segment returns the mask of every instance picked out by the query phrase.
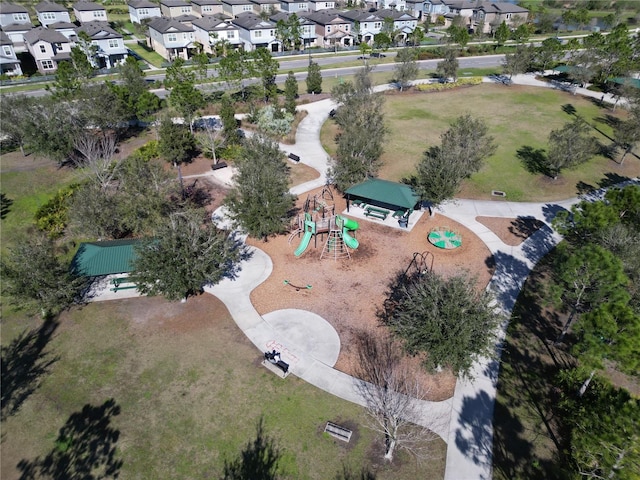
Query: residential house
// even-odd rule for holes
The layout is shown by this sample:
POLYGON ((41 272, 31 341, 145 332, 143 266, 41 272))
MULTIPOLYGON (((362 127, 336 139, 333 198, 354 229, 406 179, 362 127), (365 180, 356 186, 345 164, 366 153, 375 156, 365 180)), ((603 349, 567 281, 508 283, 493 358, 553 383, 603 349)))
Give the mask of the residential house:
POLYGON ((33 29, 24 35, 26 44, 29 52, 35 60, 38 71, 43 74, 53 74, 57 69, 58 63, 62 61, 70 60, 71 46, 71 42, 63 35, 59 32, 41 26, 33 29))
POLYGON ((178 17, 182 15, 191 15, 192 11, 191 4, 186 2, 183 0, 161 0, 160 5, 162 16, 169 18, 174 18, 178 17))
POLYGON ((265 12, 271 14, 281 10, 280 0, 251 0, 254 6, 254 12, 259 15, 260 13, 265 12))
POLYGON ((227 15, 232 18, 243 13, 250 13, 254 12, 254 4, 249 0, 221 0, 222 5, 223 9, 223 13, 227 15))
POLYGON ((62 34, 72 43, 76 42, 78 38, 76 30, 78 27, 76 24, 67 22, 58 22, 48 26, 47 28, 57 31, 62 34))
POLYGON ((174 17, 175 20, 183 24, 188 26, 192 26, 192 22, 200 17, 194 15, 188 14, 184 14, 186 15, 180 15, 176 17, 174 17))
POLYGON ((449 13, 449 7, 445 4, 443 0, 423 0, 423 11, 424 15, 431 23, 435 23, 440 16, 444 17, 445 15, 449 13))
POLYGON ((17 24, 31 24, 28 9, 23 6, 10 3, 0 2, 0 27, 4 28, 6 26, 17 24))
POLYGON ((216 44, 223 42, 225 47, 238 48, 241 44, 240 36, 238 27, 232 23, 226 22, 212 16, 206 16, 192 22, 194 30, 195 41, 201 44, 205 52, 211 54, 216 54, 215 49, 216 44))
POLYGON ((243 47, 246 51, 251 51, 261 47, 266 48, 271 52, 277 52, 281 50, 281 42, 277 40, 275 33, 276 25, 273 21, 264 20, 259 16, 252 13, 242 13, 232 20, 232 23, 238 27, 240 39, 243 47))
POLYGON ((443 2, 447 7, 449 11, 444 15, 445 21, 445 26, 450 26, 456 17, 462 17, 462 24, 470 28, 471 28, 471 18, 473 14, 473 9, 477 6, 478 2, 474 0, 443 0, 443 2))
POLYGON ((425 17, 424 13, 424 9, 425 1, 423 0, 406 0, 406 12, 415 17, 420 21, 425 17))
POLYGON ((22 71, 20 62, 17 58, 13 44, 11 40, 4 32, 0 31, 0 75, 17 76, 22 75, 22 71))
POLYGON ((293 12, 289 13, 287 12, 281 11, 269 17, 272 22, 276 23, 281 20, 286 23, 291 15, 295 13, 298 18, 301 29, 301 37, 302 47, 315 46, 317 37, 315 32, 316 24, 303 16, 312 12, 298 12, 300 13, 293 12))
POLYGON ((81 0, 73 5, 73 11, 77 21, 81 23, 85 23, 95 21, 107 22, 107 14, 106 9, 102 5, 86 0, 81 0))
POLYGON ((322 10, 305 15, 305 17, 316 24, 316 35, 318 39, 318 43, 326 48, 341 46, 350 46, 354 44, 354 35, 352 31, 352 21, 343 17, 341 12, 333 10, 322 10))
POLYGON ((406 11, 406 0, 377 0, 375 3, 377 9, 389 9, 401 11, 406 11))
POLYGON ((71 18, 69 12, 64 6, 53 2, 44 1, 35 6, 35 10, 37 15, 38 20, 42 26, 46 27, 54 23, 61 22, 71 23, 71 18))
POLYGON ((342 17, 350 20, 353 24, 351 31, 356 40, 372 45, 373 41, 375 35, 381 32, 383 20, 376 12, 369 12, 365 10, 350 10, 339 13, 342 17))
POLYGON ((26 33, 34 28, 32 24, 11 24, 3 27, 2 30, 10 39, 12 42, 16 53, 20 53, 27 52, 27 48, 26 43, 24 36, 26 33))
POLYGON ((334 0, 309 0, 309 11, 318 11, 330 9, 334 9, 336 4, 334 0))
POLYGON ((83 23, 76 31, 79 37, 81 32, 85 33, 91 39, 91 43, 97 47, 96 53, 94 59, 90 59, 95 67, 100 68, 112 68, 123 63, 128 55, 128 51, 124 43, 123 36, 110 27, 106 22, 94 22, 83 23))
POLYGON ((280 0, 280 7, 282 11, 292 13, 305 12, 310 9, 309 3, 310 4, 309 0, 280 0))
POLYGON ((130 0, 128 4, 129 16, 132 23, 142 24, 146 20, 161 17, 161 10, 159 5, 148 0, 130 0))
POLYGON ((152 20, 148 23, 149 37, 149 46, 166 59, 172 61, 179 57, 187 60, 190 56, 190 50, 194 48, 193 42, 195 41, 194 28, 183 24, 174 19, 162 17, 152 20))
POLYGON ((376 13, 384 20, 386 18, 392 18, 394 23, 393 27, 394 29, 394 37, 393 39, 394 43, 404 43, 413 32, 417 26, 417 18, 407 13, 389 9, 387 10, 381 10, 376 13))
POLYGON ((480 30, 484 33, 493 33, 503 21, 504 21, 509 28, 513 29, 526 22, 528 18, 528 10, 520 6, 505 2, 495 3, 484 2, 474 8, 471 20, 471 27, 475 30, 480 30))
POLYGON ((192 14, 202 18, 206 16, 210 16, 223 13, 223 9, 222 4, 220 0, 194 0, 191 2, 192 10, 192 14))

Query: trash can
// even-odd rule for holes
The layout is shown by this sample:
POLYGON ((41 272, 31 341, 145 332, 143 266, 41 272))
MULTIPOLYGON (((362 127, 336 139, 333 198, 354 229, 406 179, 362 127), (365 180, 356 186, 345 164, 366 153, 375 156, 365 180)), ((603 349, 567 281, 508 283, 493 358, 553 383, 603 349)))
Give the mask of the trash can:
POLYGON ((401 228, 407 228, 408 226, 408 218, 404 217, 402 217, 398 219, 398 223, 401 228))

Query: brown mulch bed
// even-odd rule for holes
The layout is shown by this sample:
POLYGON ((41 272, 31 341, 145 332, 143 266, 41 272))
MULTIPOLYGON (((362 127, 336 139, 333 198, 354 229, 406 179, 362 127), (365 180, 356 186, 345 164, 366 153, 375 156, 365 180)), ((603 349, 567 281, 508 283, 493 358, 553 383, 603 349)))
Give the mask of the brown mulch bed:
MULTIPOLYGON (((336 368, 350 374, 354 373, 355 350, 353 344, 355 331, 364 330, 374 331, 381 328, 376 313, 382 306, 389 283, 395 275, 409 266, 414 252, 426 252, 433 256, 433 270, 448 276, 466 269, 476 276, 479 288, 485 288, 492 276, 490 251, 472 232, 462 225, 438 215, 430 217, 426 212, 411 232, 395 229, 368 221, 358 220, 360 227, 356 234, 361 246, 352 253, 352 258, 337 261, 319 258, 326 238, 318 238, 317 249, 312 238, 309 249, 298 259, 292 254, 301 240, 296 236, 288 243, 288 235, 281 235, 264 242, 250 238, 247 243, 265 251, 273 261, 273 274, 250 294, 252 302, 260 314, 287 308, 309 310, 325 318, 337 331, 341 340, 341 349, 336 368), (446 224, 462 233, 463 244, 459 249, 445 251, 428 244, 427 236, 430 229, 446 224), (311 289, 296 289, 284 284, 285 279, 296 286, 312 285, 311 289)), ((416 372, 420 372, 425 384, 430 390, 429 399, 442 400, 452 396, 456 378, 449 372, 428 375, 419 365, 419 359, 412 359, 416 372)), ((340 212, 346 208, 345 200, 335 195, 336 211, 340 212)), ((298 208, 305 201, 306 195, 299 197, 298 208)), ((320 193, 320 188, 310 194, 320 193)))
POLYGON ((489 217, 477 216, 476 220, 488 228, 499 237, 501 241, 510 246, 518 246, 545 224, 543 222, 534 218, 511 218, 489 217))

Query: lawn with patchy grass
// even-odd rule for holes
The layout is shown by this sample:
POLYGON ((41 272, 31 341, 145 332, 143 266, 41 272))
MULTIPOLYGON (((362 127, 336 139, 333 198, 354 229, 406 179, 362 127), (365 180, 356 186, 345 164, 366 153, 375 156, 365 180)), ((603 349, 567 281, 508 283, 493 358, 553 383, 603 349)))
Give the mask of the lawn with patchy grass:
MULTIPOLYGON (((439 137, 456 117, 468 113, 485 121, 498 146, 496 153, 487 162, 483 169, 465 182, 459 196, 465 198, 490 199, 492 189, 506 192, 508 201, 542 201, 564 199, 574 196, 587 186, 599 186, 603 179, 617 180, 640 175, 640 163, 633 157, 622 166, 600 154, 574 170, 565 170, 555 182, 544 175, 529 173, 516 153, 521 147, 546 148, 549 132, 562 126, 573 119, 573 115, 566 113, 562 105, 570 105, 594 127, 593 136, 604 145, 609 145, 612 132, 606 116, 620 117, 626 114, 619 110, 615 112, 601 108, 589 99, 550 89, 514 85, 510 87, 490 84, 483 84, 478 86, 436 93, 387 94, 385 103, 386 123, 389 130, 382 158, 384 165, 379 173, 381 178, 398 181, 411 175, 427 147, 439 144, 439 137)), ((337 131, 335 124, 329 120, 322 128, 321 142, 332 156, 335 152, 334 138, 337 131)))
MULTIPOLYGON (((267 433, 275 439, 282 450, 281 469, 286 478, 324 480, 333 477, 343 463, 356 466, 372 464, 379 479, 443 478, 445 444, 438 440, 432 444, 434 458, 418 466, 413 459, 400 454, 397 464, 386 466, 381 460, 381 445, 371 431, 363 427, 365 414, 362 408, 326 393, 293 376, 283 380, 260 365, 261 355, 236 326, 225 307, 214 296, 202 295, 184 303, 170 303, 156 297, 95 303, 64 313, 39 357, 53 362, 45 373, 32 380, 42 384, 3 425, 1 478, 8 480, 18 478, 16 466, 22 459, 32 463, 52 450, 59 430, 71 415, 81 411, 85 405, 99 406, 109 399, 114 400, 121 412, 108 418, 119 434, 112 445, 117 448, 116 458, 122 460, 121 477, 131 479, 166 478, 195 479, 221 477, 225 460, 234 459, 246 443, 255 438, 255 424, 263 415, 267 433), (348 445, 323 433, 327 420, 347 426, 355 433, 348 445)), ((37 329, 41 321, 10 314, 3 329, 3 347, 24 327, 37 329)), ((94 431, 95 441, 104 442, 94 431)))
POLYGON ((134 52, 146 61, 155 67, 161 68, 163 63, 166 61, 161 55, 154 51, 150 52, 137 43, 126 43, 127 48, 134 52))

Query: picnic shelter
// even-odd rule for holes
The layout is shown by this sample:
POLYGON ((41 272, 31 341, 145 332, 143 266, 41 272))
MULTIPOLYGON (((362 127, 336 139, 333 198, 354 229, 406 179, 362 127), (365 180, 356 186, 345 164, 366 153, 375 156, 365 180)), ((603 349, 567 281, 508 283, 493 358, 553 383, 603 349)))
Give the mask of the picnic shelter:
POLYGON ((78 275, 89 277, 97 277, 115 274, 130 273, 133 269, 133 261, 135 258, 135 246, 140 240, 130 239, 119 240, 88 242, 81 243, 71 263, 71 270, 78 275))
POLYGON ((421 199, 411 186, 405 184, 379 179, 370 179, 366 181, 348 188, 345 192, 347 199, 347 211, 349 211, 350 203, 354 201, 362 202, 382 208, 393 210, 402 210, 409 213, 415 209, 420 203, 421 199))

